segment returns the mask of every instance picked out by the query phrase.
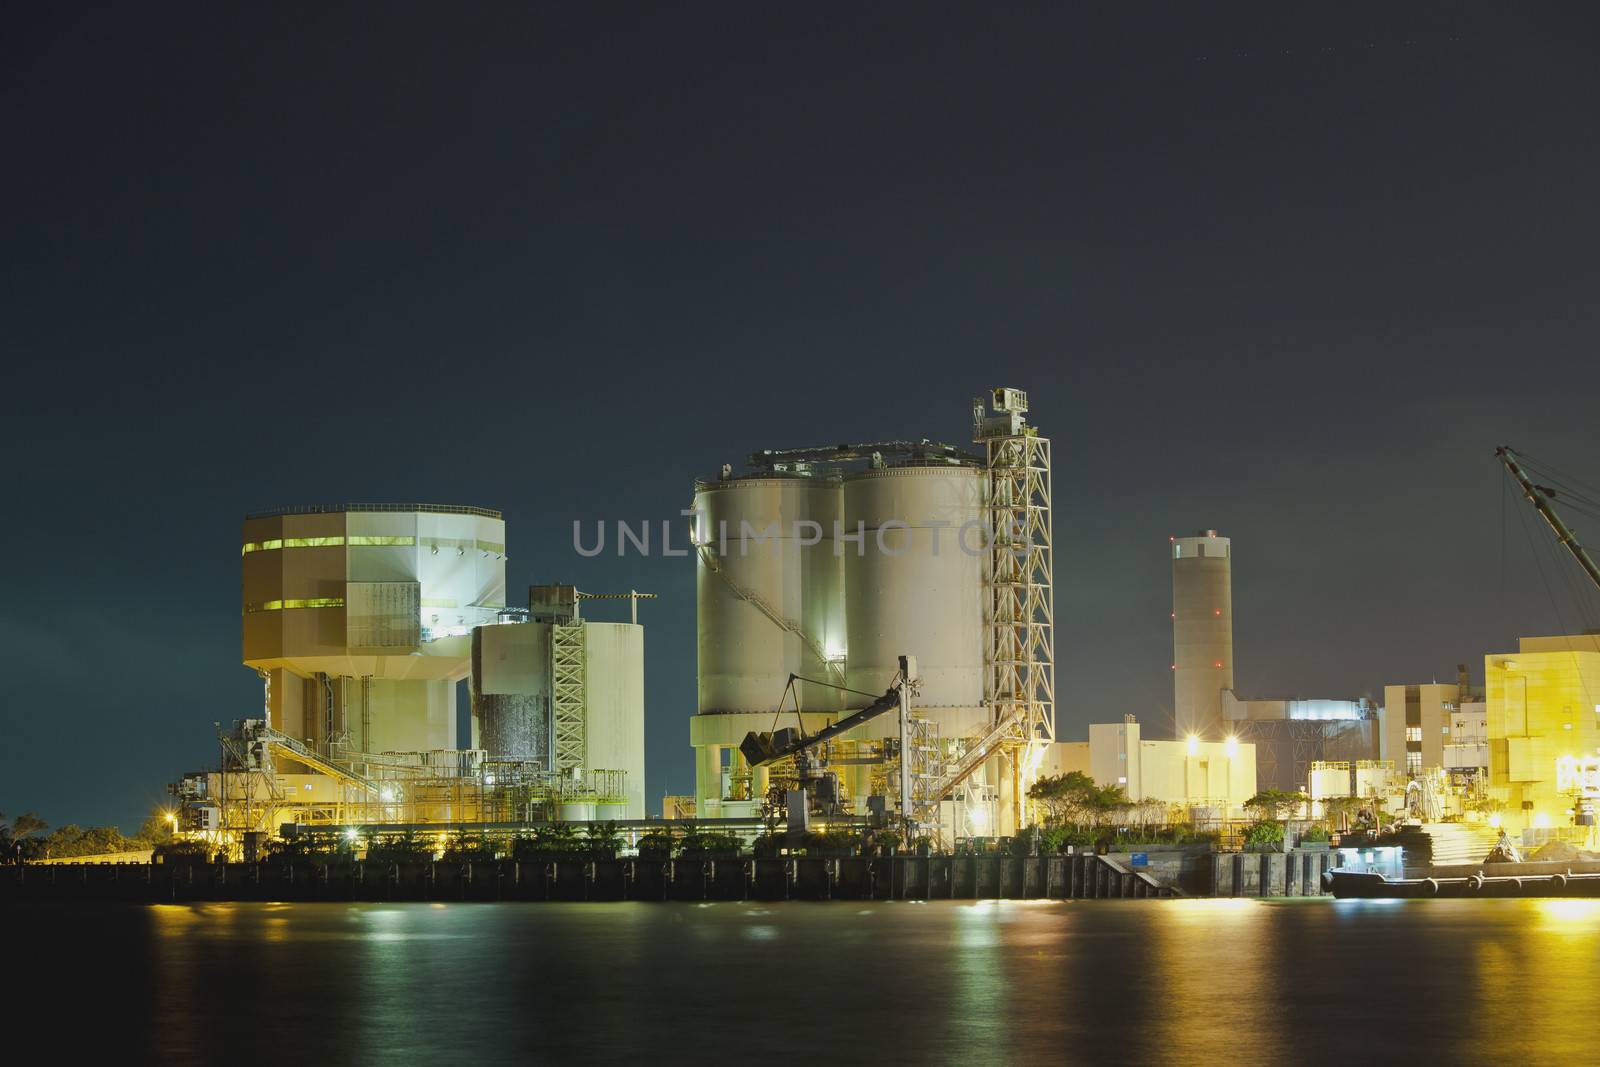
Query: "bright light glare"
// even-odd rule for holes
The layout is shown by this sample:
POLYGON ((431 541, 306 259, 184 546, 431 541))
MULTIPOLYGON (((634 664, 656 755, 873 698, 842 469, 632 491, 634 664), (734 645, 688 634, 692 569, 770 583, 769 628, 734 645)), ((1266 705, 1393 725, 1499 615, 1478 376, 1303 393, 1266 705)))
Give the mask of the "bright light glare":
POLYGON ((1191 756, 1197 755, 1199 751, 1199 737, 1193 733, 1187 736, 1187 753, 1191 756))
POLYGON ((1226 740, 1226 754, 1231 757, 1237 754, 1238 743, 1237 738, 1233 736, 1229 736, 1226 740))
POLYGON ((1492 828, 1500 828, 1502 824, 1502 818, 1498 813, 1492 814, 1488 820, 1488 825, 1492 828))
POLYGON ((358 837, 358 831, 354 828, 348 828, 345 832, 345 839, 350 842, 355 842, 358 837))
POLYGON ((1546 813, 1541 812, 1536 815, 1535 822, 1536 828, 1545 829, 1550 827, 1551 823, 1550 816, 1546 813))

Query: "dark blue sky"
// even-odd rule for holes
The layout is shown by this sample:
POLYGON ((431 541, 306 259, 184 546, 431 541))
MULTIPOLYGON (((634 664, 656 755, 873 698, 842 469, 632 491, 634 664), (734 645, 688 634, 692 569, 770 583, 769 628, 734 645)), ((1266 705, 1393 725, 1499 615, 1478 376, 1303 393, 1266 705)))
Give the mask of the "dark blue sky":
POLYGON ((137 822, 174 776, 214 759, 210 724, 254 713, 259 684, 238 662, 238 526, 245 511, 297 502, 419 499, 501 507, 508 521, 511 588, 549 580, 660 592, 647 607, 650 797, 692 784, 686 720, 695 705, 692 563, 574 556, 571 520, 670 518, 689 500, 691 479, 760 447, 895 436, 966 437, 970 396, 995 384, 1025 387, 1056 448, 1060 721, 1064 737, 1125 712, 1171 722, 1168 534, 1213 526, 1234 537, 1238 684, 1249 695, 1352 695, 1452 674, 1455 663, 1561 625, 1510 500, 1510 561, 1502 582, 1502 481, 1492 447, 1506 441, 1600 483, 1596 405, 1600 222, 1600 18, 1582 5, 1004 5, 474 5, 9 5, 0 10, 1 226, 6 584, 0 614, 5 670, 0 810, 36 809, 52 822, 137 822))

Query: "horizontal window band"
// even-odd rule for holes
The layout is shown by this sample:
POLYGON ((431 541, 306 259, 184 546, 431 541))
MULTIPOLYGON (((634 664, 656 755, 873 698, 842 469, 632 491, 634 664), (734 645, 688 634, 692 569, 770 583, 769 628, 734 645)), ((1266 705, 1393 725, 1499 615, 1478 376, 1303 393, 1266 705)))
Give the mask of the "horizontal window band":
MULTIPOLYGON (((353 535, 347 536, 332 536, 270 539, 259 542, 249 542, 242 545, 241 554, 297 548, 334 547, 411 547, 419 543, 417 538, 407 535, 353 535)), ((506 547, 500 543, 470 539, 424 538, 420 543, 425 547, 467 548, 502 555, 506 547)))
POLYGON ((345 606, 344 597, 319 597, 309 598, 265 601, 259 604, 247 605, 246 613, 255 613, 299 609, 341 608, 345 606))

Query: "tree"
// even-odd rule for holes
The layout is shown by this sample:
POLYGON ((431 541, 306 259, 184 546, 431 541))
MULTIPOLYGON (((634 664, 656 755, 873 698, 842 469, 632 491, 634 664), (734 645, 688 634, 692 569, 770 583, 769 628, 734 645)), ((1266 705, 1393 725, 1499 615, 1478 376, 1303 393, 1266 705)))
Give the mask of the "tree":
POLYGON ((1047 824, 1081 826, 1096 824, 1105 816, 1129 805, 1126 790, 1121 786, 1100 786, 1088 775, 1080 771, 1071 771, 1064 774, 1040 778, 1029 788, 1028 797, 1045 808, 1047 824))
POLYGON ((1290 792, 1274 789, 1261 790, 1244 803, 1244 807, 1257 813, 1258 818, 1268 820, 1278 820, 1293 816, 1308 802, 1308 797, 1302 792, 1290 792))
POLYGON ((164 814, 157 813, 150 816, 142 823, 138 832, 135 836, 137 840, 148 843, 152 846, 168 841, 174 836, 173 822, 164 814))
POLYGON ((54 831, 42 839, 33 839, 28 850, 31 854, 54 859, 135 851, 139 849, 139 842, 127 839, 116 827, 107 826, 86 828, 70 824, 54 831))
POLYGON ((39 854, 40 844, 34 834, 47 829, 47 823, 33 812, 17 815, 8 825, 4 813, 0 813, 0 860, 8 861, 32 858, 39 854))

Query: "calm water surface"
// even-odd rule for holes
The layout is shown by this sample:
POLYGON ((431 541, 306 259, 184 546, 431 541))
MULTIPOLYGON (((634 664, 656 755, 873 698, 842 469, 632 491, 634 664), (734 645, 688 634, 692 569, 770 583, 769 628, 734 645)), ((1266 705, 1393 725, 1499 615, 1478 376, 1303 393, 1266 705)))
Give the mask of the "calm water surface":
POLYGON ((1174 1063, 1592 1061, 1600 993, 1600 901, 1525 900, 1376 902, 1185 900, 1178 901, 837 904, 327 904, 116 907, 12 905, 0 910, 7 932, 8 1018, 63 1043, 116 1046, 126 1062, 439 1063, 557 1062, 732 1063, 783 1056, 785 1062, 983 1063, 1049 1061, 1174 1063))

